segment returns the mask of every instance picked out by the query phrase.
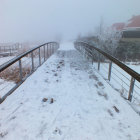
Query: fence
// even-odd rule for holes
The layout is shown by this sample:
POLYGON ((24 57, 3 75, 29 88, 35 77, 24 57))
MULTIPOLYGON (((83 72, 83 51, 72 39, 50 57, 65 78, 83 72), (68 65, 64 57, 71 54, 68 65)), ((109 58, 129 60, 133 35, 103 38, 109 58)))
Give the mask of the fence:
POLYGON ((112 56, 105 52, 95 47, 84 42, 75 42, 75 48, 79 51, 88 59, 92 62, 93 66, 108 82, 109 80, 110 85, 114 87, 116 90, 120 92, 123 97, 131 102, 135 103, 138 105, 140 105, 140 74, 136 72, 118 60, 112 56))
POLYGON ((14 55, 18 52, 19 48, 19 44, 13 44, 15 45, 4 46, 0 46, 0 56, 5 57, 6 56, 10 56, 14 55))
POLYGON ((27 78, 28 77, 40 66, 56 51, 59 47, 59 44, 55 42, 51 42, 44 44, 34 48, 18 56, 4 64, 0 66, 0 103, 2 103, 6 98, 8 96, 24 82, 27 78))

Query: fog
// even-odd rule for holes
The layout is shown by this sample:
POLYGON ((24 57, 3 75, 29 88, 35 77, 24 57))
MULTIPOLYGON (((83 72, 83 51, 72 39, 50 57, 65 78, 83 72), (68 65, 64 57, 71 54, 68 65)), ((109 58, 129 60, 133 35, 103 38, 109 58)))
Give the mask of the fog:
POLYGON ((132 15, 136 15, 140 14, 140 10, 139 6, 140 4, 140 0, 0 0, 0 43, 9 42, 22 42, 27 41, 31 42, 38 41, 44 42, 63 38, 63 39, 67 40, 76 38, 78 34, 83 34, 81 35, 87 34, 90 32, 94 32, 95 27, 99 25, 101 17, 103 17, 104 23, 108 26, 115 22, 124 22, 128 20, 132 15))

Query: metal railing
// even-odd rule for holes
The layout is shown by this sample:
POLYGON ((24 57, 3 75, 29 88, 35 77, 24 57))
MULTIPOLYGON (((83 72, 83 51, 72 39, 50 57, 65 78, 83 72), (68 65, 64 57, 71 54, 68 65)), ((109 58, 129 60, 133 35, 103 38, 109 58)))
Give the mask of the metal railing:
POLYGON ((7 97, 8 96, 20 86, 32 73, 48 59, 59 47, 59 44, 56 42, 49 42, 34 48, 18 56, 4 64, 0 66, 0 103, 2 103, 7 97))
POLYGON ((108 80, 111 85, 118 91, 120 92, 122 96, 129 100, 131 102, 135 102, 136 101, 139 105, 140 103, 140 74, 136 72, 129 67, 124 64, 117 59, 100 49, 92 45, 89 45, 88 43, 80 41, 78 43, 78 41, 74 43, 76 49, 79 51, 87 58, 91 61, 95 69, 97 69, 104 78, 104 79, 108 80))

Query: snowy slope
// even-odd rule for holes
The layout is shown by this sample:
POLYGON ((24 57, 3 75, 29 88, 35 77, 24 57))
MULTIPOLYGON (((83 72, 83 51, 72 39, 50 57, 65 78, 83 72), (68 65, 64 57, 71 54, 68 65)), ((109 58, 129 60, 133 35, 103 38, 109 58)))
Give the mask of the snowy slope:
POLYGON ((11 95, 0 105, 0 139, 5 140, 16 140, 14 139, 23 140, 95 140, 140 140, 140 118, 122 97, 106 83, 100 75, 93 70, 91 64, 89 63, 74 49, 73 44, 65 44, 67 43, 61 45, 60 49, 30 77, 11 95))

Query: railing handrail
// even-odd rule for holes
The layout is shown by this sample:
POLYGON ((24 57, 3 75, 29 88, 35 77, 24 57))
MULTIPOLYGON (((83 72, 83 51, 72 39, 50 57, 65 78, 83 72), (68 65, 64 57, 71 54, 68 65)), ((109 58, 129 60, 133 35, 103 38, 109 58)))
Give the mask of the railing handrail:
POLYGON ((82 41, 77 41, 74 43, 81 43, 93 48, 102 54, 117 65, 130 75, 138 81, 140 82, 140 74, 135 71, 124 64, 116 58, 104 51, 94 46, 82 41))
POLYGON ((2 71, 10 66, 15 63, 22 58, 35 50, 36 50, 41 47, 48 44, 55 43, 57 44, 57 42, 47 42, 47 43, 40 45, 31 49, 27 51, 12 59, 5 63, 0 66, 0 72, 2 72, 2 71))

